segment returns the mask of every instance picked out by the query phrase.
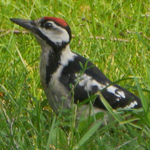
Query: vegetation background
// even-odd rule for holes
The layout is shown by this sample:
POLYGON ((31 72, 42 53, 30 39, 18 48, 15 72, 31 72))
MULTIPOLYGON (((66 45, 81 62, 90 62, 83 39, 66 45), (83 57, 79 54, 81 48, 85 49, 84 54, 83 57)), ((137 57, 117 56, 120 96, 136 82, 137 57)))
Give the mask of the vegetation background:
POLYGON ((42 149, 73 150, 78 149, 82 150, 87 149, 110 150, 115 149, 123 150, 127 149, 138 150, 150 150, 150 113, 149 109, 150 103, 150 50, 150 0, 79 0, 81 1, 73 0, 35 0, 37 1, 21 0, 17 1, 13 0, 1 0, 0 3, 0 77, 0 149, 4 150, 9 149, 37 149, 42 150, 42 149), (103 119, 103 113, 88 118, 84 120, 80 120, 77 127, 73 115, 62 115, 61 113, 57 116, 52 112, 47 101, 41 86, 39 74, 40 47, 33 36, 22 28, 16 25, 9 20, 11 18, 35 19, 44 16, 49 16, 60 17, 67 21, 71 28, 73 36, 71 44, 71 49, 76 52, 89 59, 103 71, 107 77, 134 93, 142 99, 143 109, 131 111, 121 111, 113 112, 107 103, 103 100, 108 109, 109 115, 115 118, 107 125, 101 127, 102 121, 95 121, 98 119, 103 119))

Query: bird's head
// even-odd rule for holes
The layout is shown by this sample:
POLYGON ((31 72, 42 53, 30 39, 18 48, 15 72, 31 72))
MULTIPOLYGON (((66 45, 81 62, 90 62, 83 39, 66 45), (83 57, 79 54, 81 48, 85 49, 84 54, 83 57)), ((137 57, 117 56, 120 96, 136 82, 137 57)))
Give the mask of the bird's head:
POLYGON ((45 44, 47 44, 57 50, 60 50, 64 48, 70 42, 71 38, 71 30, 67 22, 62 19, 53 17, 42 17, 42 18, 34 20, 27 20, 15 18, 11 18, 10 20, 15 23, 23 27, 31 32, 36 38, 40 44, 41 46, 45 44))

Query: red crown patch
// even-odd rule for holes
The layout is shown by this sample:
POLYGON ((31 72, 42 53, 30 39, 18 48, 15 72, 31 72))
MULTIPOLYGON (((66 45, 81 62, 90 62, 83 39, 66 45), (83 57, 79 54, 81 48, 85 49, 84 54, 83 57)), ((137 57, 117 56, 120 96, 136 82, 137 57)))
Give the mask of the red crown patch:
POLYGON ((68 26, 67 22, 60 18, 50 17, 44 17, 44 19, 56 22, 57 23, 64 27, 68 26))

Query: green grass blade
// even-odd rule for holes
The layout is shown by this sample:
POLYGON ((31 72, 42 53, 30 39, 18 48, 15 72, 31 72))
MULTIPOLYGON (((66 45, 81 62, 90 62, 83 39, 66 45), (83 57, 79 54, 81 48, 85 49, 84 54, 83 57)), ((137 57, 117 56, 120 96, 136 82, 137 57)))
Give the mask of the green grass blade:
POLYGON ((51 125, 50 129, 47 143, 46 150, 49 150, 50 148, 50 144, 52 144, 52 142, 51 135, 55 127, 56 123, 56 115, 53 119, 52 125, 51 125))
POLYGON ((101 94, 100 93, 101 97, 101 100, 104 105, 110 113, 118 122, 122 122, 123 121, 123 117, 122 119, 121 116, 114 112, 114 111, 107 101, 103 98, 101 94))
POLYGON ((104 121, 100 121, 96 123, 95 124, 95 125, 90 128, 88 132, 86 132, 79 142, 73 147, 73 150, 79 149, 92 135, 96 132, 102 123, 104 121))

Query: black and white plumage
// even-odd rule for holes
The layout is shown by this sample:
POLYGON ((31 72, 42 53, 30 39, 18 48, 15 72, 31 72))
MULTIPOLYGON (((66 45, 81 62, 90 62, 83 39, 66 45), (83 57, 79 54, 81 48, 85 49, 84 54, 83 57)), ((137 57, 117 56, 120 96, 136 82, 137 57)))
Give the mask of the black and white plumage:
MULTIPOLYGON (((47 97, 53 110, 57 112, 62 105, 64 109, 65 108, 70 108, 72 98, 72 94, 70 94, 71 89, 74 88, 73 93, 74 99, 74 103, 80 102, 85 100, 91 95, 96 94, 99 90, 102 95, 112 107, 113 109, 122 108, 138 108, 142 107, 140 99, 132 93, 116 84, 112 84, 112 82, 91 62, 82 56, 75 53, 70 50, 71 31, 66 21, 63 20, 63 19, 51 17, 44 17, 33 21, 13 18, 11 21, 29 30, 34 35, 41 46, 42 50, 41 55, 40 72, 41 82, 47 97), (81 63, 84 67, 86 65, 87 69, 82 71, 81 63), (65 96, 65 99, 61 98, 65 96)), ((106 109, 101 101, 100 96, 97 96, 93 104, 98 110, 106 109)))

